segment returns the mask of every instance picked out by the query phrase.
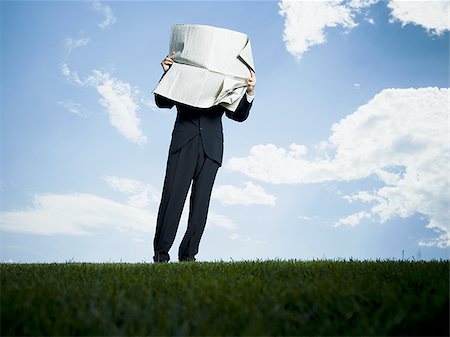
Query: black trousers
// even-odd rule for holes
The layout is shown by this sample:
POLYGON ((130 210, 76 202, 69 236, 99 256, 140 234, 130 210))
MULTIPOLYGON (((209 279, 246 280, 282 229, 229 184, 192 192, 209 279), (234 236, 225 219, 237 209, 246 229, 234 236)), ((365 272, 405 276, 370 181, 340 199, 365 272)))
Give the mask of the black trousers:
POLYGON ((192 181, 189 215, 187 230, 180 245, 178 255, 179 260, 193 259, 198 252, 200 240, 205 228, 211 193, 215 178, 220 165, 206 156, 204 152, 200 134, 187 143, 181 150, 169 155, 161 201, 158 213, 157 223, 154 240, 154 261, 167 261, 171 258, 168 253, 174 241, 189 188, 192 181))

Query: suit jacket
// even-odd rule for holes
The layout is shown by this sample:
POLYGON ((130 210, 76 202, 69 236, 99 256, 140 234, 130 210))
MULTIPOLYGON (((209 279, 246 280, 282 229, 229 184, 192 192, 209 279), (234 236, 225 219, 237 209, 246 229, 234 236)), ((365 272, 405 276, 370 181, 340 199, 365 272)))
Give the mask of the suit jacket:
POLYGON ((192 139, 199 135, 206 155, 220 165, 222 164, 223 154, 223 136, 222 117, 225 112, 227 117, 238 122, 242 122, 247 119, 252 103, 249 103, 244 95, 235 111, 233 112, 227 110, 223 107, 218 105, 210 108, 197 108, 177 103, 155 93, 155 103, 160 108, 171 108, 176 104, 177 112, 177 116, 172 134, 172 138, 169 151, 170 154, 177 152, 192 139))

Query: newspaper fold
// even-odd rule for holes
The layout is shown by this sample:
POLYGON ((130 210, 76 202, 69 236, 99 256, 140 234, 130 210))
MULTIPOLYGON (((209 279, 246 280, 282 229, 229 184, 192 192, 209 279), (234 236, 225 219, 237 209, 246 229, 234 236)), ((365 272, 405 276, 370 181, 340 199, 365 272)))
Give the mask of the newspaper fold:
POLYGON ((153 91, 158 94, 177 102, 200 108, 208 108, 214 105, 220 105, 231 111, 235 111, 240 100, 245 94, 247 80, 250 76, 250 69, 254 71, 254 66, 250 40, 246 34, 226 29, 202 25, 177 24, 172 27, 169 50, 176 52, 172 58, 174 62, 153 91))

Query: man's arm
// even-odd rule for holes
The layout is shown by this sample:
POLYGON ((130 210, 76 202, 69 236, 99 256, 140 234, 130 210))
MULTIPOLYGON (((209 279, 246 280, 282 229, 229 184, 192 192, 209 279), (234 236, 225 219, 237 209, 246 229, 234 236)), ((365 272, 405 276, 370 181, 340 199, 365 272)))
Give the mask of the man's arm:
POLYGON ((250 77, 247 81, 247 88, 246 93, 239 103, 237 109, 233 112, 227 110, 226 115, 227 117, 236 121, 241 122, 245 121, 248 117, 253 101, 255 95, 255 91, 256 77, 254 72, 250 69, 250 77))
MULTIPOLYGON (((162 96, 155 93, 154 96, 156 105, 160 108, 172 108, 175 104, 173 101, 167 98, 162 96)), ((162 79, 173 63, 173 61, 171 57, 174 55, 174 52, 170 52, 164 60, 162 60, 161 65, 164 71, 164 72, 160 80, 162 79)))
POLYGON ((236 121, 241 122, 245 121, 248 117, 253 101, 249 102, 248 95, 249 94, 245 94, 242 98, 238 105, 238 106, 234 112, 227 110, 226 111, 226 115, 227 117, 236 121))
POLYGON ((156 105, 160 108, 169 108, 169 109, 173 107, 175 103, 171 100, 165 97, 155 93, 154 95, 155 97, 155 101, 156 105))

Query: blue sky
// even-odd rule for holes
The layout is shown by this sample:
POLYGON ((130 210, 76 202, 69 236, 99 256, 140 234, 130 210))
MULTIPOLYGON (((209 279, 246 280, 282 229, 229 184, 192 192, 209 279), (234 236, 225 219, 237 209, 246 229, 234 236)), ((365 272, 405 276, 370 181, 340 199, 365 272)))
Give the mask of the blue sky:
MULTIPOLYGON (((402 258, 431 259, 449 257, 448 165, 449 161, 448 116, 449 40, 448 1, 350 1, 246 2, 236 1, 46 2, 1 1, 1 152, 0 261, 29 262, 97 261, 151 261, 153 236, 171 132, 177 111, 159 109, 154 105, 152 92, 162 73, 160 62, 167 52, 171 25, 177 23, 206 24, 244 32, 250 36, 257 75, 256 98, 248 121, 240 124, 224 118, 225 151, 223 164, 216 179, 207 226, 197 258, 203 260, 350 258, 367 259, 402 258)), ((171 255, 175 255, 187 225, 184 213, 171 255)))

